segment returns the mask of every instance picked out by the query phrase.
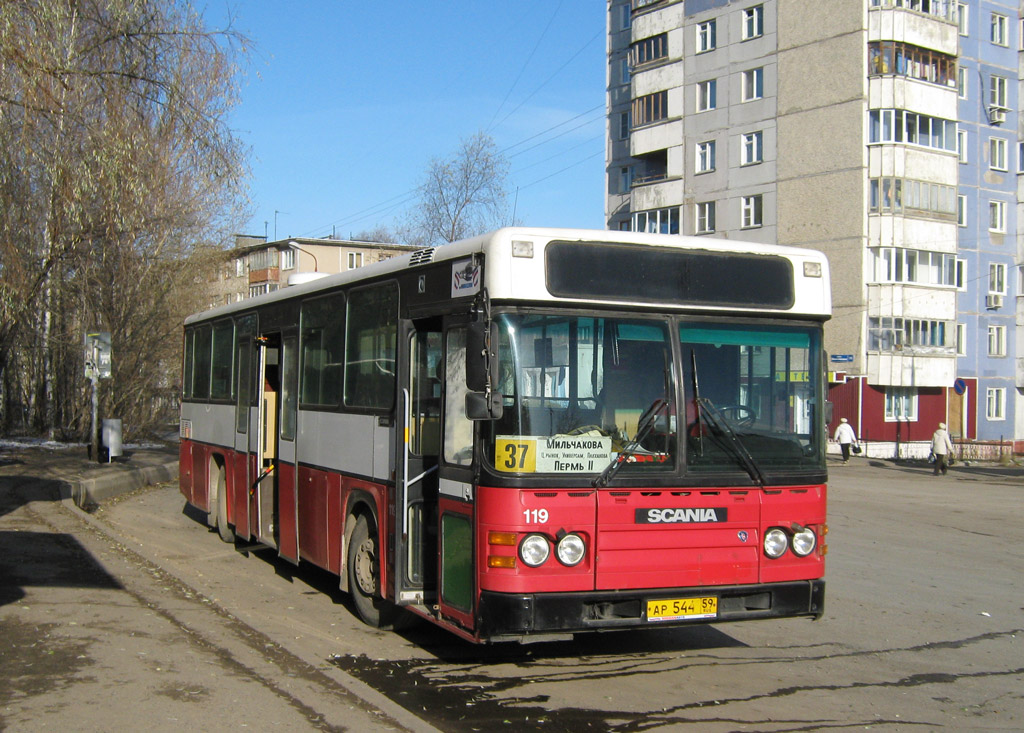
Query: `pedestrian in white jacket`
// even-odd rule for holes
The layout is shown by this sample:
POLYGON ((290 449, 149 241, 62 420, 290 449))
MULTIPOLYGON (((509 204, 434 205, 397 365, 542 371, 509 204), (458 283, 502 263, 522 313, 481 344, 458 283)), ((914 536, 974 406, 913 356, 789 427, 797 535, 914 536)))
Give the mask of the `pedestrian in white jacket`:
POLYGON ((840 419, 840 423, 835 432, 834 440, 840 445, 844 464, 848 463, 850 458, 851 447, 857 444, 857 438, 854 430, 848 422, 846 417, 840 419))
POLYGON ((934 469, 934 475, 946 475, 948 467, 949 455, 952 453, 953 447, 948 434, 945 423, 939 423, 938 428, 933 434, 932 439, 932 452, 935 456, 934 469))

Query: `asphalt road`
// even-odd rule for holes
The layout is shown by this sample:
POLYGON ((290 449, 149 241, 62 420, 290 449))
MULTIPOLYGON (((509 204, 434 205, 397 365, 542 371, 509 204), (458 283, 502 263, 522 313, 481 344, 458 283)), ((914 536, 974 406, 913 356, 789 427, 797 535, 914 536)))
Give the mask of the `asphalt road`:
POLYGON ((304 730, 439 730, 647 731, 817 731, 836 730, 1024 730, 1024 523, 1021 517, 1024 478, 999 469, 958 467, 947 477, 933 478, 928 469, 855 459, 850 466, 832 466, 826 612, 821 621, 786 620, 581 636, 569 643, 475 647, 420 622, 399 633, 371 630, 358 622, 332 576, 309 568, 296 568, 263 550, 246 553, 220 542, 169 484, 111 501, 90 516, 43 498, 38 488, 0 478, 0 724, 8 730, 110 730, 143 719, 151 730, 232 726, 304 730))

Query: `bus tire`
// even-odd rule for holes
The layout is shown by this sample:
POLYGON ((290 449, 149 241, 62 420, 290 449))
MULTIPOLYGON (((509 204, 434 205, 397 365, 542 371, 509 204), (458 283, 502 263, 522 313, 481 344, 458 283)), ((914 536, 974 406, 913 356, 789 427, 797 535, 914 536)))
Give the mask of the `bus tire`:
POLYGON ((390 624, 392 607, 380 594, 380 580, 379 555, 376 534, 365 514, 358 517, 349 542, 347 559, 348 585, 357 613, 364 623, 375 628, 380 628, 390 624))
POLYGON ((218 466, 216 471, 215 496, 211 501, 211 512, 215 512, 215 525, 220 539, 227 543, 233 543, 235 539, 233 531, 228 523, 227 514, 227 498, 225 470, 223 466, 218 466))

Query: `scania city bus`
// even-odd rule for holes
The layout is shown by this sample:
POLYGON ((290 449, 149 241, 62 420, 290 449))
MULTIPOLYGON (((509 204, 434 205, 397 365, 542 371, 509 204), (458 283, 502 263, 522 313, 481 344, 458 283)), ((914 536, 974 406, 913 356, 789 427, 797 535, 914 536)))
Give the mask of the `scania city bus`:
POLYGON ((190 317, 185 321, 180 463, 181 491, 225 540, 264 544, 292 563, 308 562, 336 574, 365 623, 383 626, 401 608, 478 643, 563 638, 579 632, 783 617, 818 617, 823 613, 826 501, 823 323, 830 317, 829 273, 824 255, 811 250, 716 239, 606 231, 509 228, 287 288, 190 317))

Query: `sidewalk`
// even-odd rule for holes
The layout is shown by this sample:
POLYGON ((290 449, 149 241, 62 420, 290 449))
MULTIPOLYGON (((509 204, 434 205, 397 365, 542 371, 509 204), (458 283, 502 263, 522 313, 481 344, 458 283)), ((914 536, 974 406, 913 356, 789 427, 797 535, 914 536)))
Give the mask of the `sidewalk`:
POLYGON ((0 446, 0 476, 25 476, 52 481, 61 499, 72 499, 77 506, 87 510, 106 500, 132 491, 143 486, 174 480, 178 477, 178 444, 157 444, 126 448, 123 455, 108 463, 100 463, 89 458, 87 445, 4 441, 0 446))

